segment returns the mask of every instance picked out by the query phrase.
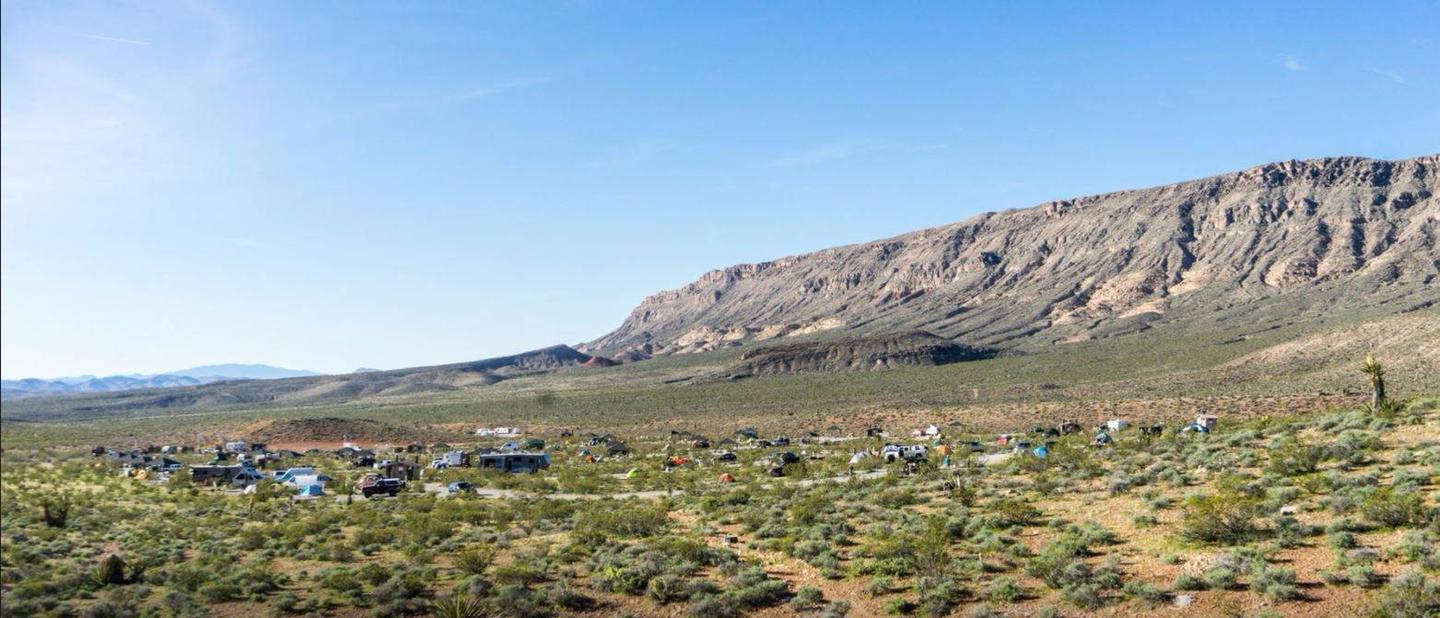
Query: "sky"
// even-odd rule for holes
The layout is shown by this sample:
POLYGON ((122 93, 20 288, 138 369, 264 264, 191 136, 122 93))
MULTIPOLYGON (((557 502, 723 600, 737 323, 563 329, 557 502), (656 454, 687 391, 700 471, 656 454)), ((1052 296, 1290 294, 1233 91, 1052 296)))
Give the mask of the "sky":
POLYGON ((1 141, 0 372, 6 378, 157 372, 210 363, 255 362, 326 372, 458 362, 593 339, 616 327, 646 295, 683 285, 711 269, 885 237, 999 210, 1106 191, 1158 185, 1284 160, 1340 155, 1406 159, 1440 150, 1440 2, 999 3, 631 2, 83 2, 6 0, 0 10, 1 141))

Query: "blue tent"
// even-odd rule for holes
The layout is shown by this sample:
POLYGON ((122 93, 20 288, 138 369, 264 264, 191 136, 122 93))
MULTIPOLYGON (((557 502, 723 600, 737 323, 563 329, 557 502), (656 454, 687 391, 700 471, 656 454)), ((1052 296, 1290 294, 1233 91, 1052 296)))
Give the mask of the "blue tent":
POLYGON ((1036 456, 1043 459, 1048 457, 1049 451, 1048 447, 1042 445, 1035 448, 1033 452, 1036 456))
POLYGON ((323 486, 316 484, 311 484, 301 487, 295 498, 310 498, 319 497, 324 495, 323 486))

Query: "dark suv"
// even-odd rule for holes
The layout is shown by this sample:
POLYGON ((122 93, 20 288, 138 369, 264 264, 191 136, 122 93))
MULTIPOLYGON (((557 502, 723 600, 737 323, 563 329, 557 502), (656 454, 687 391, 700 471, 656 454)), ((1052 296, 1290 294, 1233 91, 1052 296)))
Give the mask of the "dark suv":
POLYGON ((397 495, 399 491, 405 488, 407 484, 404 480, 396 478, 381 478, 369 483, 362 483, 361 490, 364 497, 368 498, 380 494, 387 494, 393 497, 397 495))

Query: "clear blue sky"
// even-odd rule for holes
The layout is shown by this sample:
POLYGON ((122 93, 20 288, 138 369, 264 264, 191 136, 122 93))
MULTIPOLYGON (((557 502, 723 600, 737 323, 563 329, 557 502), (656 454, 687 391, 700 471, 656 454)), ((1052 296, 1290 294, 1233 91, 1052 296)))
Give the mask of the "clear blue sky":
POLYGON ((69 2, 7 0, 3 5, 3 334, 4 377, 159 371, 215 362, 259 362, 330 372, 461 361, 593 338, 616 326, 646 294, 682 285, 709 269, 886 236, 1051 199, 1172 182, 1278 160, 1336 155, 1402 158, 1440 151, 1440 5, 1435 2, 1091 3, 1011 3, 333 2, 69 2))

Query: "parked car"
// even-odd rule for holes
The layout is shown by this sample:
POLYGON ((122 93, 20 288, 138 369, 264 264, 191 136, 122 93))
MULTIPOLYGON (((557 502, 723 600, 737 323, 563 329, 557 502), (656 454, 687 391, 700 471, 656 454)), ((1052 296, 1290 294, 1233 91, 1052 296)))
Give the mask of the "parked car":
POLYGON ((465 493, 472 491, 473 485, 466 481, 455 481, 448 484, 447 489, 450 494, 465 493))
POLYGON ((399 491, 403 490, 407 485, 406 481, 398 478, 388 478, 368 477, 360 482, 360 487, 362 495, 367 498, 381 494, 387 494, 393 497, 397 495, 399 491))

